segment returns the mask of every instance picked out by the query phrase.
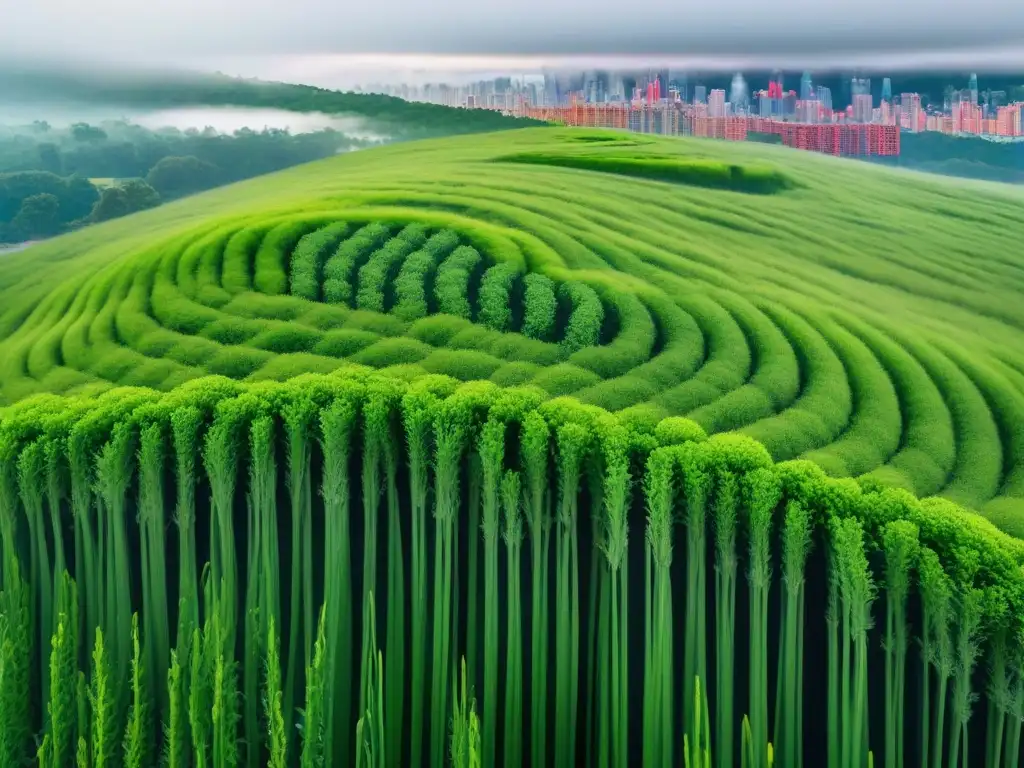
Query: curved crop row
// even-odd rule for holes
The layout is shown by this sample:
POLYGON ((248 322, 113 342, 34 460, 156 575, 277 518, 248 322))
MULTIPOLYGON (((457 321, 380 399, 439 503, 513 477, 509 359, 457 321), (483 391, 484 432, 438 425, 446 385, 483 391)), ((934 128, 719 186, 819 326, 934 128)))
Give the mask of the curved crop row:
POLYGON ((385 312, 385 289, 408 256, 422 246, 426 240, 425 227, 414 224, 407 227, 372 255, 359 271, 356 305, 359 309, 377 312, 385 312))
POLYGON ((396 301, 393 313, 403 320, 414 320, 424 317, 429 313, 428 296, 432 293, 428 279, 439 262, 445 259, 459 244, 458 234, 450 230, 444 230, 432 236, 422 248, 405 259, 394 285, 396 301))
POLYGON ((382 223, 374 222, 363 227, 350 238, 342 242, 325 264, 324 273, 323 296, 325 301, 340 304, 351 305, 354 298, 353 278, 360 261, 386 242, 391 232, 390 228, 382 223))
POLYGON ((435 285, 435 295, 439 312, 466 319, 471 318, 472 306, 468 294, 472 273, 481 263, 480 254, 470 246, 460 246, 453 251, 440 266, 435 285))

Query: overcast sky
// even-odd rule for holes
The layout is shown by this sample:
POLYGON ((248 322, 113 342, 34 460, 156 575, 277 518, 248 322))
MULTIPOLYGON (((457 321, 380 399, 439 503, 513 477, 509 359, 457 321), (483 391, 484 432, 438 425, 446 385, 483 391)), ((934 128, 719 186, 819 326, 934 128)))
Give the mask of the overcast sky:
POLYGON ((983 65, 1024 69, 1024 0, 705 0, 697 3, 657 0, 517 0, 498 3, 485 0, 93 0, 0 0, 0 52, 21 56, 138 60, 188 64, 213 61, 256 62, 281 54, 417 54, 418 66, 431 67, 426 54, 512 57, 512 63, 562 56, 615 56, 672 57, 763 66, 801 66, 811 62, 857 63, 854 59, 942 67, 950 55, 969 59, 961 66, 983 65))

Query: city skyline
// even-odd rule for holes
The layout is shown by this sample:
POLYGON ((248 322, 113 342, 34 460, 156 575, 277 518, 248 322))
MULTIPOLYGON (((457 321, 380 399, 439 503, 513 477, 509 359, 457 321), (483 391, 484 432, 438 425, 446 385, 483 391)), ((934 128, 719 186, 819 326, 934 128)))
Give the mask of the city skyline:
MULTIPOLYGON (((524 97, 534 106, 553 106, 579 100, 589 103, 673 101, 688 104, 708 104, 712 94, 726 93, 726 89, 709 88, 702 73, 651 67, 646 72, 591 69, 577 72, 549 71, 538 77, 507 75, 464 85, 452 85, 440 82, 420 86, 405 84, 374 84, 358 90, 397 96, 410 100, 434 101, 451 106, 470 106, 508 109, 510 97, 524 97)), ((746 111, 754 101, 753 111, 762 111, 761 103, 764 98, 798 102, 821 101, 828 111, 852 110, 857 122, 870 122, 872 111, 883 103, 898 104, 903 96, 912 94, 921 97, 923 108, 939 108, 938 94, 921 94, 917 91, 894 92, 891 76, 870 72, 839 79, 842 84, 841 92, 833 94, 834 89, 815 83, 815 74, 806 69, 800 76, 799 84, 792 87, 781 70, 774 70, 763 87, 752 90, 742 72, 733 72, 727 99, 716 101, 717 105, 729 105, 733 111, 746 111)), ((980 88, 977 72, 963 76, 965 88, 957 88, 955 82, 947 83, 942 90, 942 110, 949 111, 953 101, 966 102, 991 110, 1017 102, 1024 102, 1024 83, 1008 92, 1005 88, 980 88)), ((833 83, 838 79, 833 75, 826 79, 833 83)))
POLYGON ((773 70, 762 88, 751 87, 741 72, 734 73, 728 88, 708 88, 701 79, 681 70, 649 68, 646 73, 597 71, 546 73, 542 81, 502 77, 465 86, 430 85, 381 87, 383 92, 409 100, 420 100, 458 107, 492 109, 511 115, 557 122, 573 126, 615 128, 637 132, 736 140, 776 140, 792 147, 838 155, 869 156, 894 156, 900 154, 900 133, 934 131, 950 135, 968 135, 1003 141, 1023 141, 1024 85, 1013 90, 981 88, 976 72, 942 88, 941 100, 910 91, 895 92, 891 75, 873 79, 862 72, 840 82, 840 93, 815 82, 813 73, 805 69, 796 84, 780 70, 773 70))

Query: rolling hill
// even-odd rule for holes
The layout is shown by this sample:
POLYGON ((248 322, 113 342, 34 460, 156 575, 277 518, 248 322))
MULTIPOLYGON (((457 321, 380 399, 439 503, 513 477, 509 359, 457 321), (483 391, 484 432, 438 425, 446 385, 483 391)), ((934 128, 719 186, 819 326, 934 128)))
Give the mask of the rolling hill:
MULTIPOLYGON (((0 717, 0 759, 15 759, 28 734, 45 731, 55 765, 79 735, 73 722, 42 717, 45 703, 75 696, 74 673, 96 640, 89 675, 120 681, 108 712, 141 750, 180 749, 182 765, 212 749, 225 765, 349 759, 354 743, 371 765, 676 764, 715 751, 715 765, 913 765, 924 749, 952 766, 1017 764, 1024 702, 1024 189, 922 175, 762 145, 540 128, 398 144, 326 160, 199 195, 0 257, 0 539, 3 541, 3 625, 25 628, 1 649, 10 668, 32 681, 35 713, 0 717)), ((0 680, 0 710, 23 679, 0 680)))
MULTIPOLYGON (((777 461, 809 456, 834 475, 872 478, 1014 519, 1024 494, 1024 308, 1017 299, 1024 284, 1018 246, 1024 229, 1023 195, 1000 187, 938 180, 769 148, 540 129, 385 148, 299 168, 187 200, 173 207, 36 247, 0 262, 0 393, 10 403, 32 392, 95 392, 118 383, 166 388, 206 372, 259 380, 333 369, 343 360, 515 384, 536 384, 550 394, 644 417, 690 416, 710 433, 736 429, 762 442, 777 461), (395 263, 382 282, 386 318, 364 312, 358 293, 367 246, 348 264, 342 301, 311 285, 296 295, 294 251, 303 234, 337 222, 350 224, 314 247, 318 272, 337 244, 367 223, 382 222, 393 236, 408 224, 451 231, 480 254, 470 276, 470 306, 464 320, 395 316, 395 263), (578 280, 599 293, 602 307, 601 347, 573 352, 555 339, 502 341, 482 323, 478 286, 486 268, 501 263, 550 277, 556 287, 578 280), (742 175, 765 169, 779 175, 781 184, 762 193, 742 175), (713 165, 726 163, 741 170, 718 184, 713 165), (646 161, 657 184, 624 161, 646 161), (464 358, 451 356, 452 348, 472 351, 464 358)), ((507 330, 522 331, 520 306, 514 306, 507 330)))

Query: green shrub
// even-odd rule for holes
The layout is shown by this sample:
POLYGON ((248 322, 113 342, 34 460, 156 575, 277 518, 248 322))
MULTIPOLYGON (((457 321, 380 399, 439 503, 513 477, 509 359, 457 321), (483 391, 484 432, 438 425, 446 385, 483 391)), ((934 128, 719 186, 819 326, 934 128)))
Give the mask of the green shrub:
POLYGON ((472 246, 459 246, 443 261, 438 271, 434 292, 439 312, 466 319, 472 319, 472 308, 469 292, 472 278, 481 261, 480 254, 472 246))
POLYGON ((262 332, 265 326, 262 322, 227 316, 219 319, 205 326, 199 334, 203 337, 225 345, 231 345, 244 344, 254 337, 262 332))
POLYGON ((262 227, 248 227, 239 231, 227 242, 223 256, 220 283, 230 293, 235 293, 252 290, 252 280, 255 256, 266 233, 266 229, 262 227))
POLYGON ((281 323, 273 325, 251 339, 249 346, 280 354, 310 351, 321 340, 322 336, 319 332, 294 324, 281 323))
POLYGON ((377 341, 351 356, 352 361, 359 364, 379 368, 398 364, 417 363, 426 358, 434 350, 429 346, 413 339, 399 338, 388 338, 377 341))
POLYGON ((272 296, 249 292, 237 294, 231 302, 221 308, 222 313, 252 319, 289 320, 295 320, 308 310, 308 305, 306 301, 295 297, 280 295, 272 296))
POLYGON ((497 264, 486 271, 481 281, 479 299, 479 320, 488 327, 500 333, 509 329, 513 323, 514 286, 519 273, 512 264, 497 264))
POLYGON ((338 244, 350 230, 350 225, 346 222, 338 222, 321 228, 305 235, 300 239, 291 254, 290 267, 290 294, 312 301, 319 301, 324 267, 328 257, 336 249, 338 244))
POLYGON ((723 189, 739 192, 762 194, 774 193, 793 186, 789 178, 780 172, 770 168, 747 166, 689 158, 617 155, 612 153, 588 154, 581 153, 563 154, 536 152, 525 152, 497 158, 501 162, 556 166, 624 175, 673 183, 723 189))
POLYGON ((600 299, 595 291, 587 285, 577 282, 569 282, 562 285, 559 290, 560 299, 566 307, 567 320, 562 335, 561 343, 568 351, 573 352, 599 343, 601 330, 604 319, 604 309, 600 299))
POLYGON ((464 350, 436 350, 421 361, 421 366, 430 373, 444 374, 463 381, 488 379, 502 364, 501 360, 483 352, 464 350))
POLYGON ((504 387, 518 386, 533 381, 542 368, 538 364, 527 362, 508 362, 496 369, 490 376, 490 380, 499 386, 504 387))
POLYGON ((403 261, 412 253, 422 246, 426 240, 425 228, 421 225, 413 224, 406 227, 395 237, 390 240, 381 248, 373 253, 368 261, 359 269, 357 305, 361 310, 384 312, 387 305, 394 304, 388 295, 390 285, 403 261))
POLYGON ((429 298, 434 294, 430 288, 430 278, 437 267, 459 244, 459 235, 451 230, 443 230, 432 236, 420 250, 410 255, 404 262, 394 283, 395 299, 394 313, 403 320, 411 321, 426 317, 430 311, 429 298))
POLYGON ((312 351, 319 355, 334 357, 346 357, 352 355, 375 342, 379 337, 372 332, 356 329, 345 328, 326 332, 314 347, 312 351))
POLYGON ((382 315, 375 312, 363 312, 359 310, 353 310, 345 320, 345 328, 349 328, 362 331, 368 331, 379 336, 400 336, 405 333, 406 325, 396 317, 389 315, 382 315))
POLYGON ((272 358, 272 354, 266 351, 251 349, 243 347, 225 347, 204 362, 203 367, 210 373, 225 376, 236 379, 244 378, 259 368, 272 358))
POLYGON ((322 355, 298 352, 277 354, 247 376, 246 380, 251 382, 264 381, 285 381, 304 374, 326 374, 335 371, 340 365, 339 361, 322 355))
POLYGON ((564 351, 557 345, 543 342, 515 333, 508 333, 502 334, 490 333, 487 338, 486 349, 492 354, 503 359, 513 361, 527 361, 540 366, 552 365, 564 358, 564 351))
POLYGON ((415 321, 409 328, 408 334, 414 338, 436 347, 442 347, 449 346, 454 338, 463 331, 474 330, 474 326, 467 320, 446 315, 433 315, 415 321))
POLYGON ((322 295, 325 302, 354 306, 355 292, 353 284, 358 269, 368 256, 387 241, 391 234, 392 229, 385 224, 374 222, 359 229, 349 238, 341 242, 324 266, 322 295))
POLYGON ((563 363, 544 369, 530 382, 554 396, 569 394, 576 392, 599 382, 600 378, 594 373, 567 363, 563 363))
POLYGON ((302 219, 284 221, 269 231, 263 240, 256 254, 253 281, 253 286, 256 291, 269 295, 284 294, 288 292, 289 286, 287 263, 290 256, 299 241, 316 223, 302 219))
POLYGON ((552 340, 556 321, 557 305, 553 282, 545 276, 537 273, 528 273, 524 280, 524 309, 523 332, 527 337, 544 341, 552 340))

